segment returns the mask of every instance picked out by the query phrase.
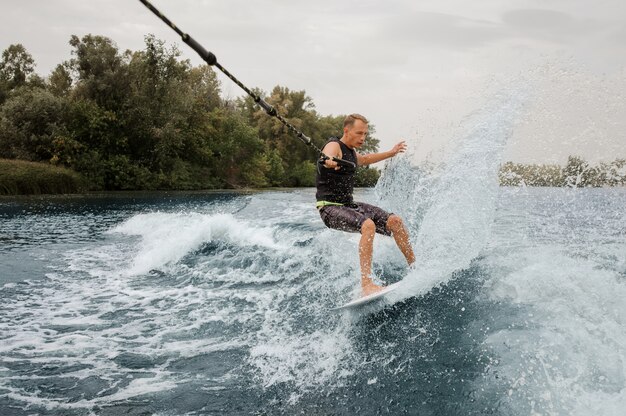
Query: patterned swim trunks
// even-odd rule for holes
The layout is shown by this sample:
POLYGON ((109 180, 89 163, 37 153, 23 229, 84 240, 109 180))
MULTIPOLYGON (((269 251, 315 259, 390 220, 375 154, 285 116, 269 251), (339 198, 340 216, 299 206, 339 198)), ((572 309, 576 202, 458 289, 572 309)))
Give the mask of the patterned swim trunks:
POLYGON ((386 224, 388 219, 392 214, 387 212, 380 208, 366 203, 358 202, 348 205, 327 205, 320 208, 319 213, 325 225, 329 228, 351 232, 361 232, 361 226, 367 219, 371 219, 375 224, 376 228, 376 232, 383 235, 390 236, 391 232, 387 229, 386 224))

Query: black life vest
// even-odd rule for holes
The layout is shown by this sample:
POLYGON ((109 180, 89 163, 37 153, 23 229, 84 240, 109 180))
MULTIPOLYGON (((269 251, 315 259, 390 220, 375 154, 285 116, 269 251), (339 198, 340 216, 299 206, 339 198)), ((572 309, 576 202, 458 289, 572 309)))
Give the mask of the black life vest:
MULTIPOLYGON (((356 167, 352 167, 342 166, 337 170, 325 167, 324 161, 320 159, 317 164, 316 186, 317 190, 316 197, 317 201, 325 201, 342 204, 349 204, 353 203, 353 190, 355 182, 356 167)), ((327 144, 334 141, 339 143, 342 153, 342 159, 354 162, 355 166, 357 163, 357 155, 355 150, 351 149, 336 137, 332 137, 328 140, 327 144)))

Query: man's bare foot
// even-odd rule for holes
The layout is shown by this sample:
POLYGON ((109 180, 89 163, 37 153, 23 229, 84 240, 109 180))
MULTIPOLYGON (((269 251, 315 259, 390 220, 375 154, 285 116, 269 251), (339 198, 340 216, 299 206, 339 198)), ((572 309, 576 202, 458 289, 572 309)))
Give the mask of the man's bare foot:
POLYGON ((362 283, 362 296, 367 296, 375 293, 381 291, 384 287, 374 284, 372 280, 371 279, 367 279, 367 280, 363 279, 361 285, 362 283))

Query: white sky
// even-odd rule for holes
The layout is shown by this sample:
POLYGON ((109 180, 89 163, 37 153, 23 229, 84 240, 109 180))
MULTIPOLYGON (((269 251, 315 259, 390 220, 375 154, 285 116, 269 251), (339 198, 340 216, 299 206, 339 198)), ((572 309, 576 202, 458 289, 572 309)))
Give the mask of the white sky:
MULTIPOLYGON (((182 29, 215 54, 220 62, 247 85, 269 91, 278 84, 297 90, 305 89, 321 114, 364 113, 375 125, 383 150, 402 137, 422 156, 448 141, 465 114, 477 109, 488 97, 488 86, 494 79, 529 85, 533 98, 528 112, 511 138, 504 157, 508 160, 563 163, 568 154, 578 154, 593 162, 626 156, 626 0, 435 0, 355 1, 327 0, 154 0, 153 4, 182 29)), ((121 49, 144 49, 143 36, 150 32, 169 43, 178 43, 184 57, 199 65, 201 59, 137 0, 22 0, 18 1, 0 0, 0 49, 21 42, 36 60, 38 74, 47 75, 57 64, 70 58, 70 35, 100 34, 112 38, 121 49)), ((244 92, 221 76, 224 97, 238 97, 244 92)))

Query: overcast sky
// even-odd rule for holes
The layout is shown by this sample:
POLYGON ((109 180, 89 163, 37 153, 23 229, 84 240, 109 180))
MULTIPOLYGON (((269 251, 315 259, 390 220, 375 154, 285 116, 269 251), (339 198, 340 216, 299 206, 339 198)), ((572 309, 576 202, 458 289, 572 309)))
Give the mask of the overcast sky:
MULTIPOLYGON (((306 90, 321 114, 363 113, 374 123, 383 149, 403 137, 422 156, 449 140, 464 115, 479 108, 490 95, 488 85, 495 79, 529 85, 533 98, 526 116, 509 142, 504 158, 519 161, 563 162, 568 154, 579 154, 593 161, 626 157, 626 1, 554 0, 407 0, 386 1, 292 0, 154 0, 153 4, 181 28, 215 54, 221 63, 247 85, 269 91, 277 84, 297 90, 306 90)), ((112 38, 121 49, 144 49, 143 36, 149 32, 168 42, 179 44, 184 57, 199 65, 201 60, 180 39, 137 0, 24 0, 16 1, 0 0, 0 49, 21 42, 36 60, 38 74, 47 75, 57 64, 70 58, 70 35, 100 34, 112 38)), ((223 94, 227 97, 241 96, 242 90, 221 76, 223 94)))

